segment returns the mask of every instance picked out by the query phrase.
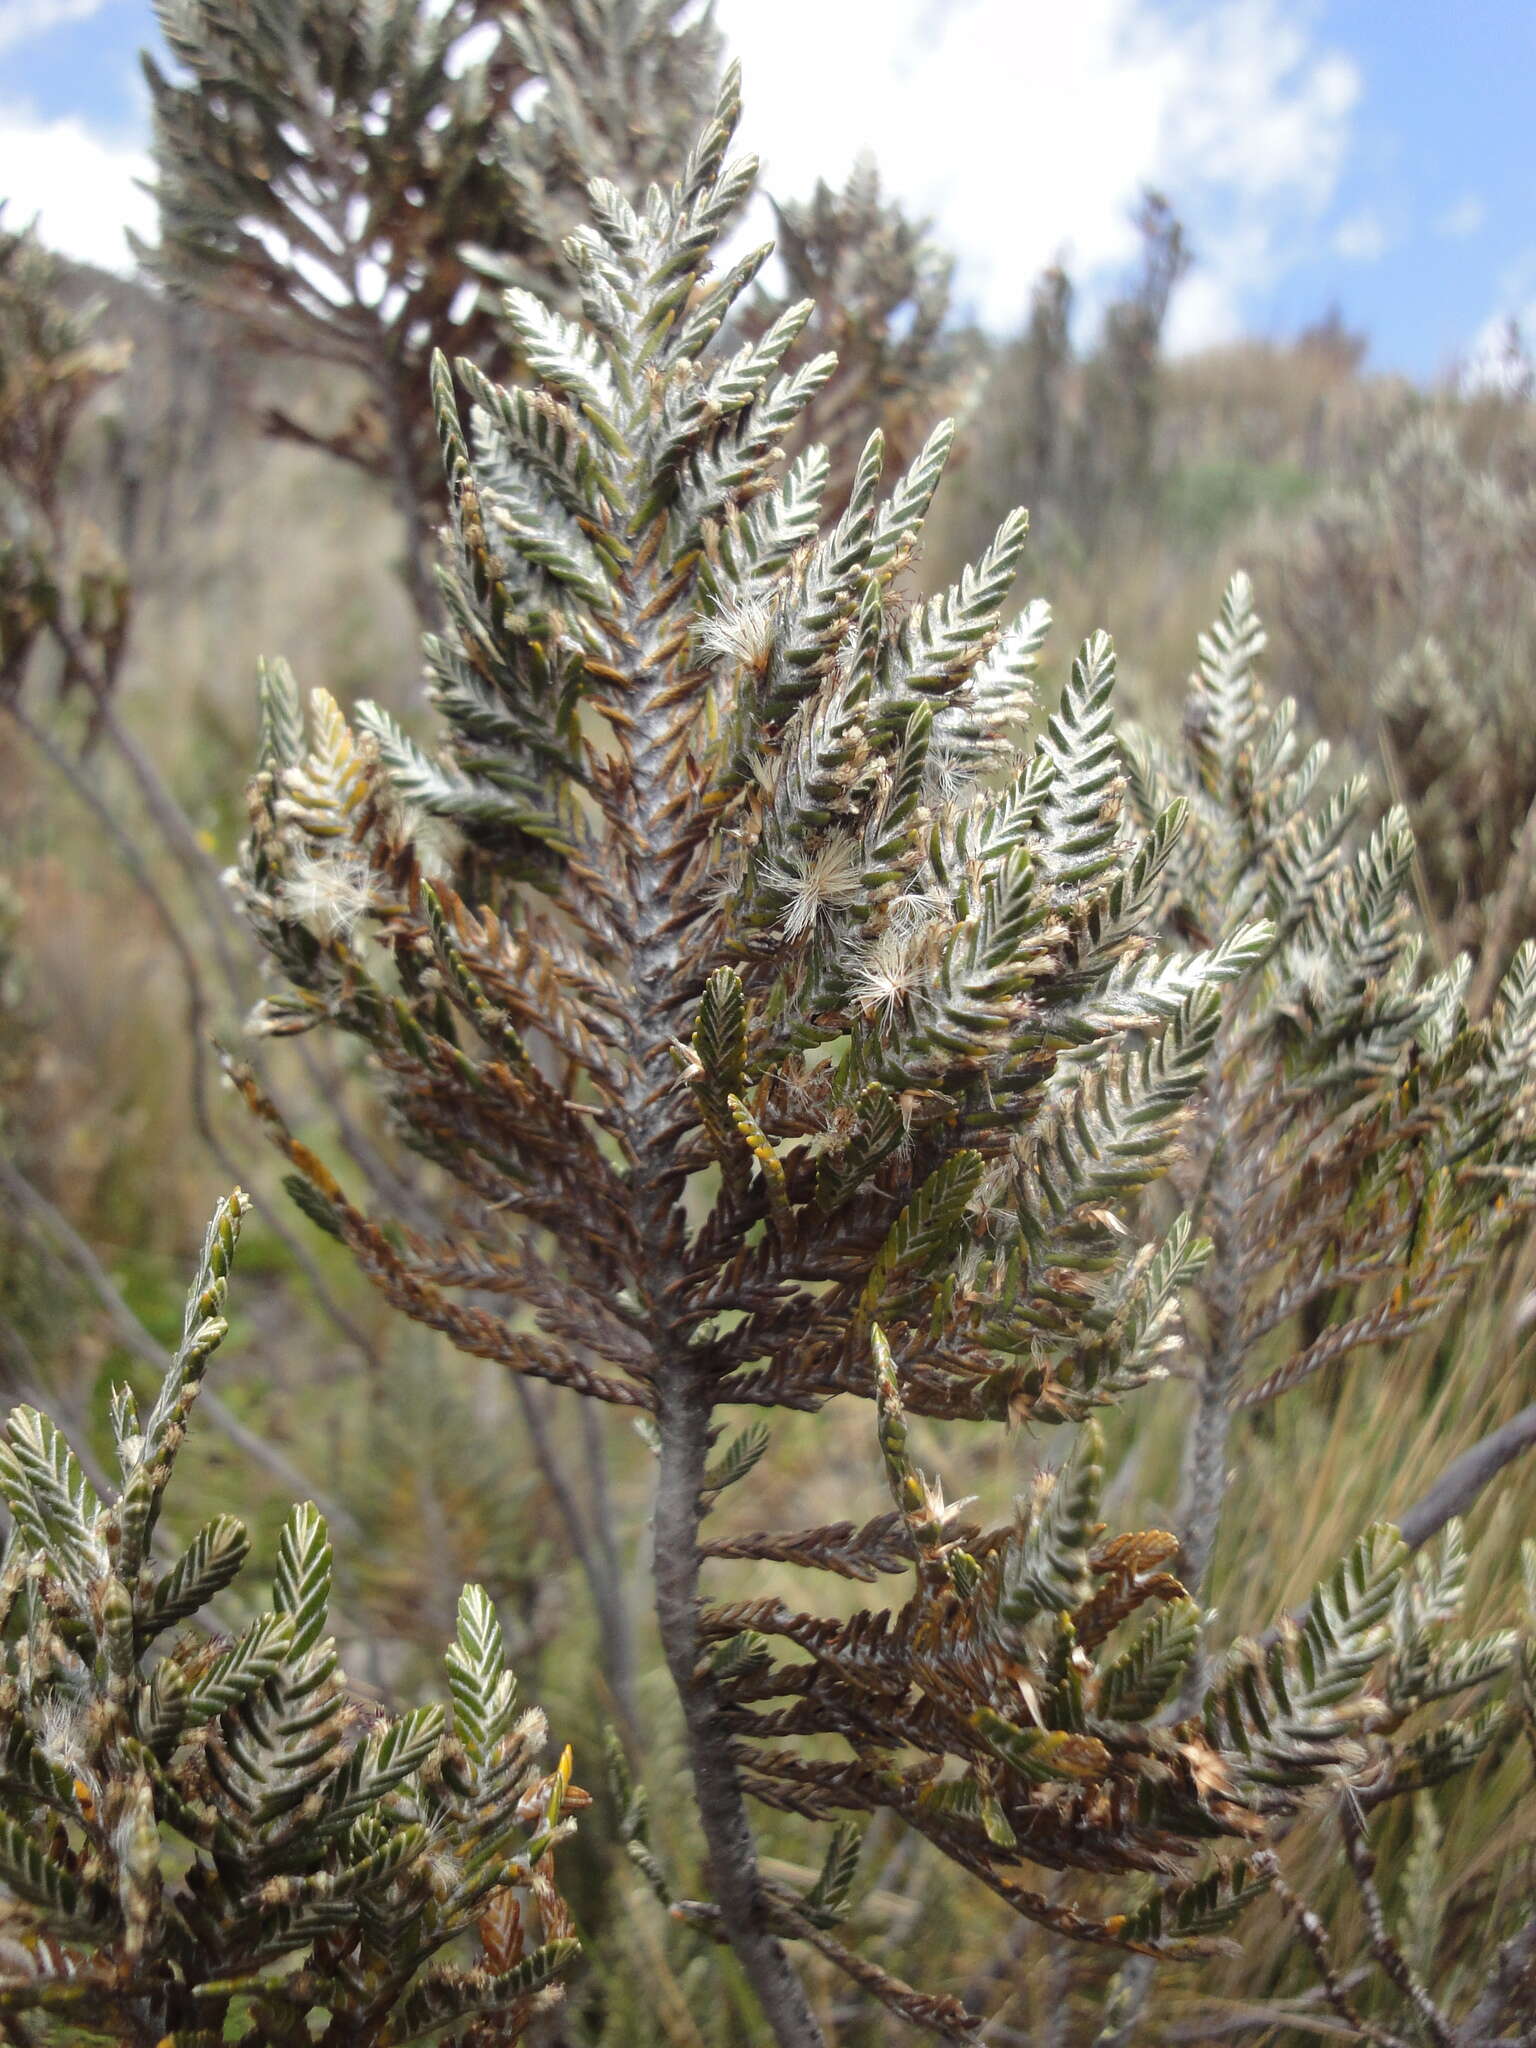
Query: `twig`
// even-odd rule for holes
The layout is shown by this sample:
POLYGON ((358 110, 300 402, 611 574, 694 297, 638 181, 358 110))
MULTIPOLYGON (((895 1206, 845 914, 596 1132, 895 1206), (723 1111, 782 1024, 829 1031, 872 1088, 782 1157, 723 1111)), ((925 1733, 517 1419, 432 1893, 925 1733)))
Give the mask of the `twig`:
POLYGON ((914 2026, 951 2042, 974 2042, 977 2025, 955 1998, 925 1994, 869 1959, 842 1945, 831 1933, 810 1923, 790 1900, 771 1892, 768 1911, 771 1922, 787 1935, 805 1941, 878 2002, 914 2026))
MULTIPOLYGON (((1515 2009, 1515 2001, 1523 1992, 1536 1993, 1529 1979, 1536 1973, 1536 1912, 1510 1940, 1502 1945, 1485 1989, 1456 2032, 1457 2048, 1480 2048, 1515 2009)), ((1526 2011, 1528 2016, 1535 1997, 1528 2000, 1526 2011)))
MULTIPOLYGON (((111 837, 133 879, 166 932, 181 971, 187 998, 187 1027, 192 1053, 191 1095, 194 1127, 223 1176, 231 1182, 246 1178, 214 1130, 207 1092, 208 1004, 197 960, 175 915, 148 870, 131 836, 69 756, 14 700, 7 700, 5 709, 111 837)), ((356 1349, 371 1372, 382 1369, 378 1354, 364 1332, 334 1298, 310 1255, 268 1204, 263 1218, 304 1276, 320 1309, 356 1349)))
POLYGON ((1350 1999, 1345 1981, 1339 1977, 1333 1966, 1326 1930, 1320 1918, 1282 1878, 1273 1852, 1265 1851, 1252 1858, 1252 1869, 1266 1878, 1285 1911, 1290 1915, 1313 1959, 1324 1996, 1342 2021, 1359 2037, 1376 2044, 1376 2048, 1409 2048, 1408 2042, 1367 2020, 1350 1999))
MULTIPOLYGON (((9 1161, 0 1155, 0 1186, 18 1207, 28 1211, 58 1240, 104 1309, 123 1346, 160 1371, 165 1369, 166 1351, 134 1313, 86 1241, 54 1205, 9 1161)), ((220 1397, 205 1385, 199 1397, 200 1412, 244 1454, 260 1465, 289 1493, 312 1501, 338 1532, 356 1538, 360 1528, 350 1511, 298 1471, 280 1450, 239 1420, 220 1397)))
POLYGON ((1505 1467, 1536 1444, 1536 1403, 1531 1403, 1452 1462, 1436 1482, 1397 1519, 1397 1525, 1409 1549, 1419 1549, 1453 1519, 1467 1512, 1484 1489, 1505 1467))
MULTIPOLYGON (((871 1960, 846 1947, 828 1931, 812 1924, 799 1908, 799 1901, 776 1885, 764 1885, 764 1915, 780 1933, 813 1947, 868 1995, 913 2026, 951 2042, 976 2043, 979 2021, 952 1997, 924 1993, 871 1960)), ((725 1939, 723 1919, 719 1906, 690 1900, 673 1908, 676 1915, 721 1941, 725 1939)))
MULTIPOLYGON (((632 1686, 633 1671, 629 1648, 629 1622, 611 1553, 589 1529, 553 1441, 536 1390, 523 1376, 513 1375, 513 1387, 539 1470, 552 1496, 591 1598, 600 1636, 599 1656, 625 1737, 632 1742, 640 1727, 632 1686)), ((587 1469, 589 1481, 594 1479, 590 1462, 587 1469)), ((593 1484, 594 1510, 598 1487, 593 1484)))
POLYGON ((1411 2005, 1436 2048, 1455 2048, 1455 2035, 1392 1936, 1375 1880, 1376 1858, 1370 1846, 1362 1816, 1354 1797, 1346 1791, 1339 1808, 1340 1825, 1349 1864, 1364 1908, 1371 1950, 1383 1972, 1411 2005))

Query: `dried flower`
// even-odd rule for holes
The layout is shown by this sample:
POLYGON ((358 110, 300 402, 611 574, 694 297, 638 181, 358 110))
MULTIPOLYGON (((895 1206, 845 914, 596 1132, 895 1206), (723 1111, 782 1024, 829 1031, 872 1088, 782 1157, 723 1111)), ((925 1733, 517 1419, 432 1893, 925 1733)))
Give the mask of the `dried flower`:
POLYGON ((695 643, 702 653, 758 673, 765 669, 773 647, 775 631, 775 605, 770 595, 755 592, 727 599, 718 610, 699 621, 695 628, 695 643))
POLYGON ((795 847, 763 867, 760 878, 767 889, 786 898, 778 923, 785 936, 791 940, 808 936, 824 915, 859 904, 865 897, 863 849, 850 835, 834 832, 825 836, 813 849, 795 847))
POLYGON ((305 846, 295 854, 282 882, 281 907, 287 917, 306 926, 320 939, 349 939, 363 916, 377 907, 373 874, 366 859, 305 846))

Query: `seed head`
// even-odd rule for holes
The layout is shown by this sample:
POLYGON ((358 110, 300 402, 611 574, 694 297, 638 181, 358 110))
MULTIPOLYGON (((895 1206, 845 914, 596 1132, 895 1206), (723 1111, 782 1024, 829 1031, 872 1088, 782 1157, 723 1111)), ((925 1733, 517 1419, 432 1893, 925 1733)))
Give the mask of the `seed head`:
POLYGON ((764 865, 762 880, 766 887, 787 899, 779 919, 783 934, 791 940, 809 936, 825 913, 851 907, 864 899, 863 856, 860 845, 846 833, 831 833, 812 851, 797 848, 764 865))

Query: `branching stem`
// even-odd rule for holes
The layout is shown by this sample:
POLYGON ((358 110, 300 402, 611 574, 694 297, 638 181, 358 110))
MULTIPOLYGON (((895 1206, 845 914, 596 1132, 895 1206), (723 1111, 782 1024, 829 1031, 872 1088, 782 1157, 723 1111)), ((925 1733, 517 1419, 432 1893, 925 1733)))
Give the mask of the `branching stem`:
POLYGON ((782 1943, 771 1930, 751 1825, 712 1679, 700 1666, 699 1589, 702 1492, 713 1432, 714 1387, 677 1317, 675 1286, 682 1278, 683 1219, 675 1198, 676 1127, 668 1105, 676 1082, 668 1048, 674 1006, 691 992, 685 937, 675 920, 678 856, 674 775, 666 739, 669 660, 656 619, 658 590, 653 568, 626 592, 628 638, 634 653, 629 710, 627 856, 614 862, 625 879, 623 966, 630 985, 630 1072, 623 1111, 634 1224, 631 1287, 646 1310, 655 1367, 660 1460, 653 1524, 655 1604, 664 1656, 681 1704, 697 1808, 723 1928, 781 2048, 823 2048, 823 2033, 782 1943))
MULTIPOLYGON (((1225 1118, 1222 1089, 1218 1078, 1213 1084, 1208 1112, 1217 1147, 1207 1186, 1207 1207, 1213 1250, 1202 1288, 1206 1314, 1206 1347, 1200 1362, 1197 1405, 1186 1444, 1178 1526, 1182 1547, 1181 1574, 1191 1593, 1199 1600, 1206 1583, 1218 1533, 1227 1480, 1233 1392, 1244 1355, 1242 1316, 1244 1301, 1241 1241, 1242 1206, 1238 1177, 1239 1167, 1222 1136, 1225 1118)), ((1195 1710, 1205 1683, 1205 1657, 1192 1657, 1177 1707, 1180 1714, 1195 1710)), ((1220 1049, 1214 1064, 1219 1076, 1220 1049)))
POLYGON ((698 1622, 700 1496, 710 1445, 710 1400, 688 1363, 679 1359, 663 1374, 658 1422, 661 1436, 660 1470, 653 1527, 656 1611, 666 1658, 683 1709, 698 1812, 709 1854, 711 1879, 725 1931, 782 2048, 821 2048, 822 2032, 781 1943, 767 1927, 754 1840, 711 1680, 699 1667, 701 1647, 698 1622))

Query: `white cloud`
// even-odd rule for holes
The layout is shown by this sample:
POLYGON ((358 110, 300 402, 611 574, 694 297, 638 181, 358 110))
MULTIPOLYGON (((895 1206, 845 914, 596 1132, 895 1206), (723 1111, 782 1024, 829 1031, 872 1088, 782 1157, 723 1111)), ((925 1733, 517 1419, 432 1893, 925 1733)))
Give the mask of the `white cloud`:
POLYGON ((63 24, 89 18, 107 4, 107 0, 0 0, 0 52, 18 46, 63 24))
POLYGON ((1165 190, 1189 223, 1200 264, 1176 304, 1171 341, 1189 348, 1239 332, 1244 298, 1270 285, 1315 237, 1336 188, 1360 83, 1353 64, 1315 42, 1308 7, 1280 0, 1212 0, 1197 10, 1161 0, 1079 0, 1053 7, 1020 0, 734 0, 717 0, 719 22, 744 63, 744 143, 763 155, 768 189, 790 197, 807 193, 818 175, 840 181, 863 150, 874 153, 892 193, 933 219, 938 237, 959 256, 958 292, 986 324, 1005 329, 1021 320, 1035 274, 1063 250, 1091 302, 1136 254, 1128 213, 1144 185, 1165 190))
POLYGON ((1332 247, 1337 255, 1349 261, 1372 262, 1379 260, 1391 245, 1388 233, 1379 216, 1368 208, 1352 214, 1339 224, 1332 237, 1332 247))
POLYGON ((1521 350, 1527 362, 1536 346, 1536 245, 1531 245, 1505 265, 1498 280, 1491 311, 1471 337, 1456 367, 1461 382, 1468 387, 1508 389, 1523 381, 1521 361, 1510 349, 1512 329, 1518 336, 1521 350))
POLYGON ((150 158, 143 150, 104 139, 75 117, 41 118, 25 107, 0 105, 0 199, 6 200, 6 225, 20 228, 37 215, 41 238, 50 246, 71 257, 109 269, 125 270, 131 262, 124 231, 129 225, 144 238, 152 240, 156 221, 155 202, 133 182, 150 176, 150 158))
MULTIPOLYGON (((1247 304, 1318 243, 1348 145, 1359 80, 1352 63, 1319 44, 1304 0, 1070 0, 787 0, 718 0, 717 17, 745 69, 744 144, 763 155, 768 189, 788 197, 807 193, 819 175, 840 182, 862 152, 872 151, 893 194, 934 221, 938 238, 957 255, 961 307, 998 330, 1021 321, 1035 275, 1060 253, 1068 259, 1090 316, 1137 253, 1129 212, 1145 185, 1165 190, 1189 226, 1199 265, 1176 299, 1169 340, 1177 349, 1206 345, 1241 333, 1247 304)), ((11 196, 11 220, 41 211, 45 236, 74 255, 117 267, 126 261, 122 222, 149 231, 154 207, 132 182, 147 172, 147 156, 68 117, 45 119, 25 107, 0 105, 0 196, 11 196)), ((105 0, 0 0, 0 46, 95 10, 105 0)))
POLYGON ((1532 345, 1536 338, 1536 299, 1526 305, 1492 313, 1475 333, 1457 368, 1457 382, 1468 392, 1484 390, 1512 392, 1528 389, 1532 345))
POLYGON ((1465 239, 1477 233, 1483 227, 1486 217, 1486 204, 1479 196, 1468 194, 1436 216, 1433 226, 1436 234, 1451 239, 1465 239))

